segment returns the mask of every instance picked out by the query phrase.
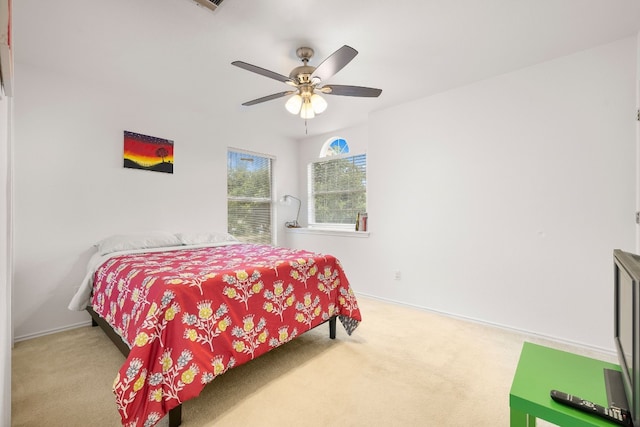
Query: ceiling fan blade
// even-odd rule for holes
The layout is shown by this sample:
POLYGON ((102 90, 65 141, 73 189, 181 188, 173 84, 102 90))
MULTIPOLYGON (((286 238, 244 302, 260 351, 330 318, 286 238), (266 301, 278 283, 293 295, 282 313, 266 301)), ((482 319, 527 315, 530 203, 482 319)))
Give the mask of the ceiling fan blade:
POLYGON ((294 82, 288 77, 280 74, 257 66, 241 61, 235 61, 231 64, 238 67, 261 75, 270 78, 289 84, 294 84, 294 82))
POLYGON ((289 95, 296 93, 298 91, 287 91, 283 92, 277 93, 249 101, 248 101, 242 104, 244 106, 250 106, 264 102, 280 98, 289 95))
POLYGON ((341 85, 326 85, 318 89, 323 93, 333 95, 347 96, 362 97, 378 97, 382 93, 381 89, 357 86, 341 85))
POLYGON ((325 81, 334 75, 347 65, 359 52, 349 46, 344 45, 323 61, 314 71, 311 76, 311 78, 318 78, 322 81, 325 81))

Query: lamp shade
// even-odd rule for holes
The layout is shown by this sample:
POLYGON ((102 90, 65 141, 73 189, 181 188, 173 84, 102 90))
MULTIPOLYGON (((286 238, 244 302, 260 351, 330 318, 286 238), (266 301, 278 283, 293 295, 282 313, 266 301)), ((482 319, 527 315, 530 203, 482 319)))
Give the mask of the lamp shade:
POLYGON ((309 98, 305 98, 303 103, 302 106, 300 113, 301 118, 306 119, 311 119, 315 117, 315 113, 311 102, 309 98))
POLYGON ((285 104, 285 108, 292 114, 297 114, 300 112, 303 101, 302 97, 298 94, 294 94, 296 95, 291 96, 287 102, 285 104))
POLYGON ((327 104, 326 100, 319 95, 318 94, 314 94, 310 97, 310 101, 312 105, 313 109, 316 114, 320 114, 326 110, 328 104, 327 104))

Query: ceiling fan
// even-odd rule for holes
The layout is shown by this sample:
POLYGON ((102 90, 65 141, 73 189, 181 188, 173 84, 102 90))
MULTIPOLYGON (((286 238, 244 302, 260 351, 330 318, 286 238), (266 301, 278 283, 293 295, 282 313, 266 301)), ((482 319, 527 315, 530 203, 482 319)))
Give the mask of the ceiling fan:
POLYGON ((313 56, 315 51, 309 47, 301 47, 296 50, 296 54, 304 64, 293 69, 288 77, 280 74, 242 61, 235 61, 231 64, 244 69, 282 82, 294 87, 292 89, 245 102, 242 106, 249 106, 291 95, 284 106, 291 114, 299 114, 304 119, 310 119, 323 112, 327 107, 327 103, 319 94, 361 97, 378 97, 383 90, 367 87, 344 85, 321 85, 324 81, 329 79, 348 64, 358 53, 354 48, 344 45, 328 57, 316 67, 307 64, 313 56))

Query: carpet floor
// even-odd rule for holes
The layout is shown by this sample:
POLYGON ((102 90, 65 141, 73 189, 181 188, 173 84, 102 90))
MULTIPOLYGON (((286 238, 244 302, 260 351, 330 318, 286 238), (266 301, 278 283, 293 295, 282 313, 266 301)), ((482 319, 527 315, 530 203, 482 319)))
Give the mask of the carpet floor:
MULTIPOLYGON (((234 368, 209 384, 198 398, 184 402, 182 415, 184 427, 207 426, 225 427, 354 426, 509 426, 509 391, 523 342, 529 341, 563 349, 567 346, 515 332, 364 297, 358 297, 364 320, 352 336, 347 336, 338 321, 337 340, 328 339, 328 326, 324 325, 242 366, 234 368)), ((16 343, 12 356, 12 426, 121 426, 111 389, 116 373, 125 359, 100 329, 88 326, 16 343)), ((607 356, 589 354, 582 349, 569 350, 603 359, 607 356)))

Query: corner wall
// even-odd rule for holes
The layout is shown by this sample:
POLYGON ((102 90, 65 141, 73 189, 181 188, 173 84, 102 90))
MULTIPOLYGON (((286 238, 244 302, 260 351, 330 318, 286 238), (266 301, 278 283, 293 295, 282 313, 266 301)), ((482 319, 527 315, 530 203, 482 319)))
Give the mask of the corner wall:
POLYGON ((635 242, 634 212, 636 191, 635 104, 637 42, 635 36, 372 114, 368 129, 368 205, 370 238, 338 243, 323 236, 295 235, 295 244, 322 251, 336 249, 356 292, 605 350, 612 351, 612 249, 634 250, 635 242), (394 272, 401 271, 401 280, 394 280, 394 272))
MULTIPOLYGON (((87 313, 68 311, 67 306, 84 275, 95 243, 110 234, 149 230, 184 231, 227 231, 226 185, 226 155, 229 146, 275 156, 274 173, 282 183, 295 183, 295 141, 271 137, 249 119, 242 120, 243 128, 233 124, 241 121, 207 116, 161 94, 156 96, 128 93, 22 63, 16 63, 14 111, 14 212, 14 321, 16 341, 88 323, 87 313), (123 168, 123 130, 174 140, 175 153, 174 173, 170 174, 123 168)), ((284 184, 282 191, 292 191, 284 184)))
MULTIPOLYGON (((640 212, 640 120, 636 120, 636 125, 636 198, 636 212, 640 212)), ((637 119, 640 119, 640 33, 638 33, 636 41, 636 109, 637 119)), ((640 225, 636 224, 636 253, 640 253, 640 225)))
POLYGON ((0 407, 0 424, 9 426, 11 419, 11 351, 13 344, 12 299, 12 235, 11 231, 12 219, 12 207, 11 160, 12 156, 11 147, 11 99, 3 95, 0 88, 0 236, 0 315, 2 319, 0 323, 0 383, 2 387, 0 407))

